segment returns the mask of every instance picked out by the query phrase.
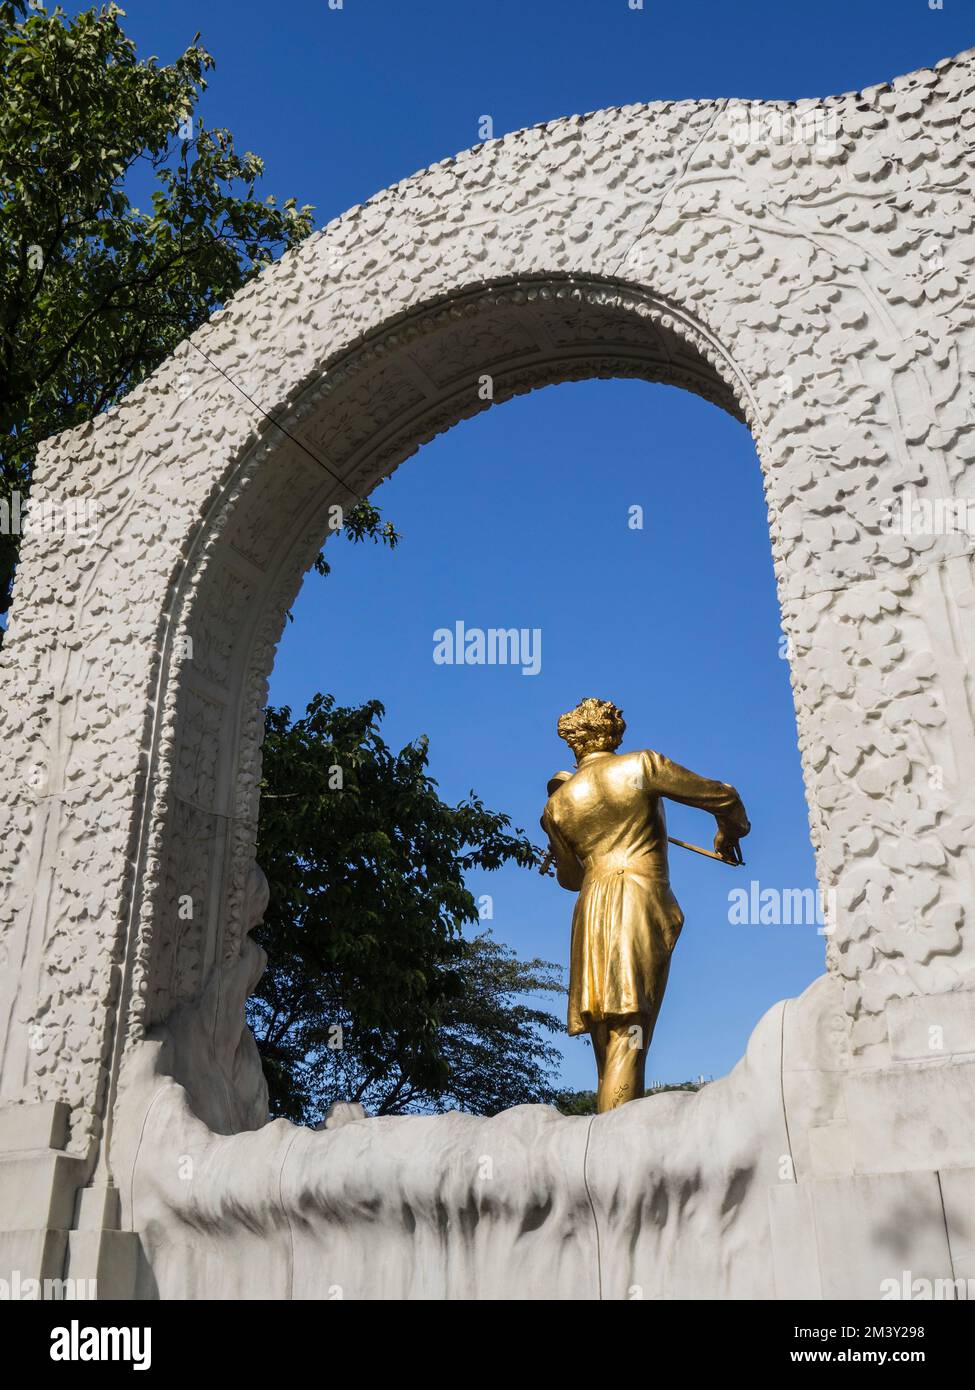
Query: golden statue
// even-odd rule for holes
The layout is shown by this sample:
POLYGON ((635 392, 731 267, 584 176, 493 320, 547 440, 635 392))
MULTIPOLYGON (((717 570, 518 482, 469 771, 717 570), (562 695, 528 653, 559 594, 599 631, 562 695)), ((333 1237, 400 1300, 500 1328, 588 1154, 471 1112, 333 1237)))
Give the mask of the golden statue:
POLYGON ((741 799, 732 785, 703 778, 652 750, 616 754, 626 728, 621 710, 609 701, 587 699, 558 719, 558 732, 576 756, 576 771, 558 773, 548 784, 549 797, 541 819, 560 886, 579 894, 572 921, 568 1015, 569 1034, 590 1033, 598 1070, 597 1108, 601 1113, 643 1095, 646 1057, 668 978, 670 958, 685 918, 670 888, 664 797, 708 811, 717 819, 713 857, 730 864, 742 864, 738 841, 751 830, 741 799))

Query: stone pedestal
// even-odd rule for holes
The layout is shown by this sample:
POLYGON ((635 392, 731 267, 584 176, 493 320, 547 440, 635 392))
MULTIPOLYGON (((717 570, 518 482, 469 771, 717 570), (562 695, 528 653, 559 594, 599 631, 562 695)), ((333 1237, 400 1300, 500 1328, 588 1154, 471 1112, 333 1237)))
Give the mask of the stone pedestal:
POLYGON ((87 1166, 82 1158, 62 1151, 68 1134, 68 1106, 59 1103, 5 1107, 0 1112, 0 1275, 10 1299, 61 1298, 132 1298, 135 1293, 139 1238, 134 1232, 119 1230, 119 1199, 115 1188, 82 1188, 87 1166))

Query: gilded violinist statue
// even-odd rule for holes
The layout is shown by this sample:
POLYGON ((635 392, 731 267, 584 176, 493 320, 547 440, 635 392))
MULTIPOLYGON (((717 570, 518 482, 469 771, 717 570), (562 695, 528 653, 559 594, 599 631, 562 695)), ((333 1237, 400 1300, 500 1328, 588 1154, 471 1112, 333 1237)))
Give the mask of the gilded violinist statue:
POLYGON ((572 921, 568 1022, 569 1034, 590 1033, 598 1070, 598 1111, 606 1111, 643 1095, 646 1057, 667 982, 671 955, 685 918, 670 888, 664 798, 706 810, 717 818, 713 855, 731 864, 742 862, 738 842, 751 830, 742 801, 732 785, 703 778, 652 750, 616 753, 626 728, 621 710, 609 701, 588 698, 558 719, 558 735, 568 743, 576 757, 576 771, 556 774, 547 785, 550 795, 541 818, 561 887, 579 894, 572 921))

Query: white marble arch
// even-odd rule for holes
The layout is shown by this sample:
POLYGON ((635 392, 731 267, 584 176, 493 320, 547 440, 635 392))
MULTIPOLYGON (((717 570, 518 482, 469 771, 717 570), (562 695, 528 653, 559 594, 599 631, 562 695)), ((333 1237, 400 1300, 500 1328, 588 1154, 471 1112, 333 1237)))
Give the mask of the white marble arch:
POLYGON ((210 1131, 227 1135, 261 1124, 261 1096, 247 1042, 220 1040, 220 979, 250 969, 241 954, 255 892, 252 871, 265 685, 286 611, 327 529, 329 507, 365 494, 429 437, 487 406, 478 387, 490 375, 495 402, 557 380, 626 375, 685 386, 749 422, 764 472, 772 550, 792 670, 811 829, 822 887, 836 889, 839 913, 827 953, 837 1055, 855 1072, 891 1061, 891 1017, 916 1019, 910 1002, 969 998, 975 961, 970 904, 975 870, 975 726, 972 685, 975 602, 972 534, 904 535, 889 527, 890 501, 904 491, 935 500, 973 496, 972 305, 975 51, 866 91, 800 104, 727 101, 656 103, 573 116, 480 145, 399 183, 330 224, 240 292, 116 409, 45 444, 36 468, 35 499, 90 499, 101 517, 89 536, 35 533, 26 538, 0 670, 0 884, 0 1100, 15 1132, 43 1133, 78 1181, 112 1188, 111 1124, 134 1053, 195 1010, 193 1077, 171 1062, 210 1131), (195 903, 191 922, 176 911, 184 894, 195 903))

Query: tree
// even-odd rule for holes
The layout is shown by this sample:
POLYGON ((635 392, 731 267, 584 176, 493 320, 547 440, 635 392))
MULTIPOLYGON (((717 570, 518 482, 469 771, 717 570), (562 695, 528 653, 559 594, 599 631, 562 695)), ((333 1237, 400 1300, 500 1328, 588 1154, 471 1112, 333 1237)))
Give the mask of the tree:
POLYGON ((562 1114, 570 1116, 588 1116, 597 1114, 597 1093, 593 1091, 562 1091, 557 1093, 554 1102, 555 1106, 562 1114))
MULTIPOLYGON (((7 611, 20 538, 10 525, 14 492, 27 499, 37 444, 48 436, 86 421, 118 401, 262 268, 311 233, 313 208, 255 195, 264 163, 255 153, 238 154, 227 129, 207 129, 195 112, 215 60, 196 40, 169 66, 138 58, 114 3, 70 18, 25 0, 0 0, 0 57, 4 91, 0 111, 0 500, 7 523, 0 530, 0 615, 7 611), (128 191, 142 175, 150 181, 149 212, 131 205, 128 191)), ((396 531, 369 506, 348 516, 347 535, 396 543, 396 531)))
MULTIPOLYGON (((585 1115, 595 1115, 597 1111, 597 1093, 593 1091, 560 1091, 555 1096, 553 1103, 563 1114, 572 1116, 585 1115)), ((647 1087, 644 1095, 649 1096, 676 1091, 698 1092, 707 1083, 703 1081, 688 1081, 680 1083, 663 1083, 653 1084, 647 1087)))
POLYGON ((355 708, 337 708, 332 697, 318 695, 294 723, 289 709, 268 709, 258 854, 271 888, 269 910, 255 937, 268 951, 269 967, 248 1008, 269 1083, 272 1113, 314 1123, 334 1099, 362 1100, 373 1114, 456 1107, 490 1114, 513 1104, 553 1099, 551 1075, 559 1054, 540 1030, 562 1030, 555 1016, 523 1002, 525 996, 563 991, 558 967, 540 960, 522 961, 488 934, 465 938, 462 928, 478 923, 477 904, 463 881, 467 869, 536 864, 539 852, 503 814, 488 811, 473 793, 456 807, 443 803, 429 774, 427 740, 422 737, 394 754, 379 735, 383 706, 376 700, 355 708))

